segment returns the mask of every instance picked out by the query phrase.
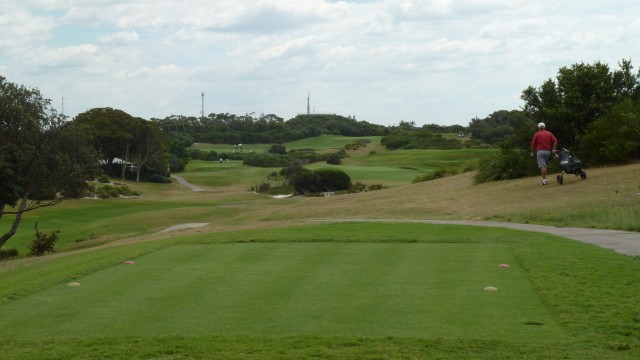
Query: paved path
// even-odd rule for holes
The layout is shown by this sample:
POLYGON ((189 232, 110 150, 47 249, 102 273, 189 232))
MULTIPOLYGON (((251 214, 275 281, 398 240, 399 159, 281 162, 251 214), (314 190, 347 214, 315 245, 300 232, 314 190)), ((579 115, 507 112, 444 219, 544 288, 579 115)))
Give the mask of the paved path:
MULTIPOLYGON (((451 220, 402 220, 380 219, 341 219, 340 221, 367 222, 415 222, 437 224, 450 224, 480 226, 491 227, 502 227, 520 230, 548 233, 578 241, 593 244, 604 248, 611 249, 621 254, 633 256, 640 256, 640 232, 582 228, 562 227, 528 224, 522 224, 501 222, 479 221, 451 220)), ((336 221, 328 219, 320 221, 336 221)))
POLYGON ((206 191, 202 188, 198 186, 196 186, 190 183, 183 178, 179 176, 171 174, 171 178, 173 178, 180 184, 190 188, 192 191, 197 192, 203 192, 206 191))

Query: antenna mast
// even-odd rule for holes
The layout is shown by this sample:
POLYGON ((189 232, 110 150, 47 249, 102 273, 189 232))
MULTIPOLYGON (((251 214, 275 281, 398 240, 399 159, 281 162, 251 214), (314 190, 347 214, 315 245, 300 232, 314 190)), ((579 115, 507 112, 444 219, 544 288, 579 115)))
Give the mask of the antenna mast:
POLYGON ((307 113, 309 116, 310 112, 310 93, 309 91, 307 98, 307 113))
POLYGON ((205 95, 203 91, 201 95, 202 97, 202 105, 201 112, 201 116, 203 119, 205 115, 204 114, 204 97, 205 95))

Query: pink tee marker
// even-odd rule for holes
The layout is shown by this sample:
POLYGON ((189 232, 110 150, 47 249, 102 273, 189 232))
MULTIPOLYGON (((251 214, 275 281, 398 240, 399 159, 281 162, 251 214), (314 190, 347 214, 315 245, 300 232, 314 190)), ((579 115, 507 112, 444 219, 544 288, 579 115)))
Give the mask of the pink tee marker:
POLYGON ((499 268, 508 268, 511 266, 507 264, 501 264, 500 263, 499 268))
POLYGON ((133 261, 128 260, 130 261, 125 261, 124 264, 126 265, 130 265, 135 264, 135 262, 133 261))

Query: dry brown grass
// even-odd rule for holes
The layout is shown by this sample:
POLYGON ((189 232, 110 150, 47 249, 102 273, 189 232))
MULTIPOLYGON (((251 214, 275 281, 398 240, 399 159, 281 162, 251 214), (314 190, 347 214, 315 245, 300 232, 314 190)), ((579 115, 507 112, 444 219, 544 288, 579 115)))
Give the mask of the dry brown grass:
POLYGON ((607 213, 630 210, 637 214, 640 207, 640 163, 625 166, 587 169, 588 179, 584 181, 566 174, 564 185, 558 185, 555 181, 555 175, 550 176, 550 185, 541 186, 537 177, 475 185, 472 180, 472 172, 425 182, 377 191, 320 198, 314 197, 297 197, 285 199, 273 199, 263 195, 248 194, 245 189, 237 188, 218 189, 209 193, 190 193, 185 189, 181 190, 179 197, 187 199, 193 196, 221 207, 233 204, 241 207, 241 211, 235 211, 210 219, 199 217, 196 221, 212 222, 211 230, 219 230, 284 226, 319 219, 435 219, 495 220, 563 225, 568 217, 577 222, 571 226, 594 227, 604 227, 600 224, 591 224, 590 216, 580 215, 586 213, 607 213))

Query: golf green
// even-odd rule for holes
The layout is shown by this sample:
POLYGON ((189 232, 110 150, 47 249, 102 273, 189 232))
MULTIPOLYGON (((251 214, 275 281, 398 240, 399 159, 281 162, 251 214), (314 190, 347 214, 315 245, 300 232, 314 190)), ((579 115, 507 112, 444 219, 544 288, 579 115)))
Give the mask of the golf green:
POLYGON ((70 286, 66 283, 0 305, 0 328, 7 330, 10 338, 57 337, 249 335, 380 336, 497 339, 540 341, 556 341, 566 338, 548 310, 536 295, 524 271, 519 268, 506 244, 419 243, 247 243, 175 245, 133 260, 134 264, 120 264, 75 280, 80 286, 70 286), (494 286, 498 291, 484 291, 487 286, 494 286), (502 263, 512 264, 510 268, 499 268, 502 263))

